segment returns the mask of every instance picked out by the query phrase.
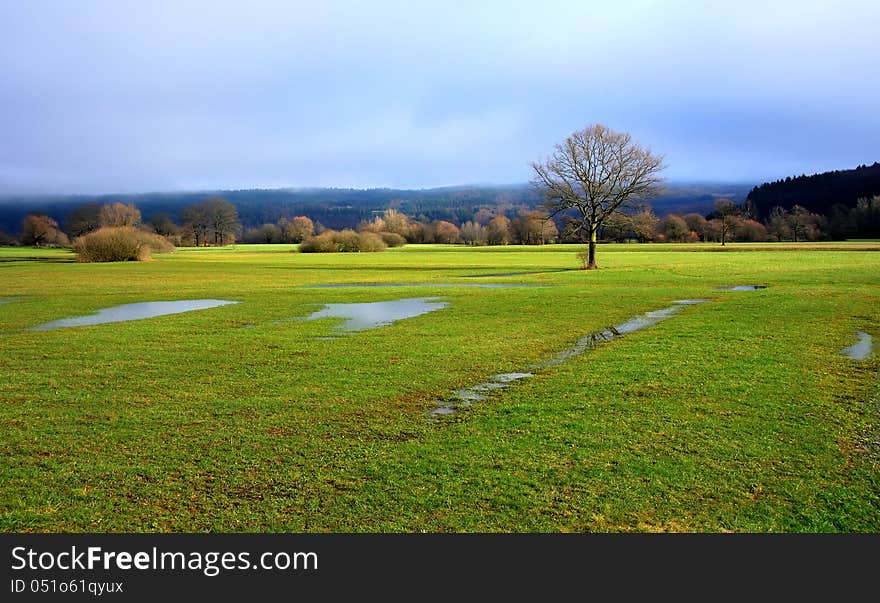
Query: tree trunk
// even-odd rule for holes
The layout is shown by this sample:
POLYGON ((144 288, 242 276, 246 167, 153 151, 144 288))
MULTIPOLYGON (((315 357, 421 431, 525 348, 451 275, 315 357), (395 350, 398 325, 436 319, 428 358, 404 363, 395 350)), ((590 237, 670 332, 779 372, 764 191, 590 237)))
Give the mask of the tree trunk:
POLYGON ((588 270, 593 270, 598 268, 596 263, 595 256, 597 241, 598 224, 590 224, 590 235, 588 247, 588 262, 586 268, 588 270))

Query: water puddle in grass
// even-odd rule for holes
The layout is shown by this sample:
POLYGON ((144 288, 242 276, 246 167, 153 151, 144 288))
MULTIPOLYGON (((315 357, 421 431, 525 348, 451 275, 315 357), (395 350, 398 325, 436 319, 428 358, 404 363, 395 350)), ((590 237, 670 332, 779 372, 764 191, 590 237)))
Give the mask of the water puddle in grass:
POLYGON ((415 317, 448 307, 449 303, 434 297, 419 297, 380 302, 326 304, 323 308, 302 320, 315 320, 325 318, 342 318, 346 321, 335 328, 338 332, 351 333, 389 325, 398 320, 415 317))
POLYGON ((207 309, 222 306, 239 303, 234 301, 207 299, 199 300, 186 300, 132 303, 97 310, 94 314, 56 320, 41 324, 29 329, 35 331, 42 331, 68 327, 77 327, 119 322, 139 320, 160 316, 207 309))
POLYGON ((873 339, 871 335, 863 331, 857 331, 856 335, 858 339, 857 343, 851 346, 844 348, 841 352, 843 355, 851 359, 858 360, 865 360, 873 353, 873 339))
POLYGON ((707 302, 707 299, 684 299, 673 301, 671 306, 639 315, 617 325, 587 334, 576 342, 574 346, 555 355, 551 358, 530 366, 529 372, 517 372, 494 375, 487 381, 474 386, 456 391, 448 398, 438 402, 436 408, 430 412, 432 416, 455 415, 456 409, 470 406, 475 402, 486 400, 488 392, 503 390, 519 380, 526 379, 534 376, 535 372, 557 365, 582 354, 600 344, 622 337, 627 334, 652 326, 679 313, 684 306, 707 302))
POLYGON ((716 287, 715 290, 734 291, 752 291, 765 289, 768 287, 764 285, 737 285, 735 286, 726 286, 716 287))
POLYGON ((546 286, 541 284, 517 283, 435 283, 427 282, 425 283, 336 283, 312 285, 305 286, 304 288, 373 288, 396 287, 463 287, 493 289, 535 287, 541 287, 546 286))
POLYGON ((2 305, 15 302, 20 300, 23 298, 17 297, 8 297, 4 298, 0 298, 0 305, 2 305))

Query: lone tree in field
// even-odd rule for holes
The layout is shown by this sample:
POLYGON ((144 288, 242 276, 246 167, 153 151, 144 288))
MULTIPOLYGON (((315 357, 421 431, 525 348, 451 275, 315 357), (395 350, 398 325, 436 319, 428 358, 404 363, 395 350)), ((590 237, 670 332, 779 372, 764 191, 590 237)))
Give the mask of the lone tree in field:
POLYGON ((576 210, 576 225, 570 234, 575 235, 584 230, 588 235, 588 256, 584 269, 596 269, 595 253, 598 232, 607 218, 632 202, 645 200, 659 193, 662 180, 659 174, 664 169, 663 158, 652 153, 633 141, 629 134, 616 132, 600 124, 596 124, 573 134, 555 147, 555 151, 546 161, 530 163, 536 174, 533 183, 544 190, 546 207, 552 217, 563 211, 576 210))

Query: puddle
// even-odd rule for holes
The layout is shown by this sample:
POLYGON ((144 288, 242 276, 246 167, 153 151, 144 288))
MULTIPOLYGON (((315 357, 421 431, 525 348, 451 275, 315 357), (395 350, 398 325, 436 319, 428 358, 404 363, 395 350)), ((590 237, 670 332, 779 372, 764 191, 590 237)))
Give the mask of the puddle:
POLYGON ((449 408, 439 408, 434 410, 432 414, 439 416, 442 415, 452 415, 456 413, 455 409, 449 408))
POLYGON ((504 383, 511 383, 517 380, 528 378, 534 376, 532 372, 515 372, 511 373, 499 374, 492 377, 492 380, 497 382, 504 383))
POLYGON ((2 305, 15 302, 20 300, 23 298, 17 297, 9 297, 5 298, 0 298, 0 305, 2 305))
POLYGON ((504 389, 516 381, 534 376, 532 372, 514 372, 494 375, 487 381, 471 387, 454 392, 452 399, 439 403, 438 407, 433 410, 431 414, 435 416, 455 414, 458 407, 468 407, 474 402, 483 401, 488 398, 486 392, 504 389))
POLYGON ((396 287, 463 287, 493 289, 533 287, 541 287, 546 286, 541 284, 517 283, 435 283, 427 282, 425 283, 336 283, 312 285, 305 286, 304 288, 373 288, 396 287))
POLYGON ((716 287, 715 290, 734 291, 752 291, 765 289, 768 287, 764 285, 738 285, 736 286, 728 286, 716 287))
POLYGON ((50 330, 67 327, 77 327, 145 319, 160 316, 207 309, 222 306, 239 303, 234 301, 207 299, 187 300, 131 303, 97 310, 94 314, 51 321, 31 328, 28 330, 39 331, 50 330))
POLYGON ((849 358, 857 360, 865 360, 872 354, 873 348, 873 340, 871 335, 863 331, 857 331, 856 334, 858 338, 857 344, 844 348, 841 353, 849 358))
POLYGON ((517 381, 533 377, 535 372, 557 365, 582 354, 600 344, 614 340, 628 334, 654 325, 681 312, 684 306, 693 305, 710 301, 705 299, 683 299, 673 301, 671 306, 639 315, 617 325, 587 334, 576 342, 574 346, 555 355, 551 358, 531 366, 529 372, 517 372, 494 375, 484 382, 471 387, 453 392, 451 397, 438 402, 436 408, 430 412, 432 416, 451 415, 455 414, 457 408, 470 406, 474 402, 486 400, 486 393, 505 389, 517 381))
POLYGON ((449 303, 434 297, 420 297, 381 302, 326 304, 323 309, 312 314, 302 320, 315 320, 325 318, 340 318, 347 320, 336 328, 338 332, 356 332, 389 325, 398 320, 415 317, 448 307, 449 303))
MULTIPOLYGON (((459 390, 455 392, 455 397, 464 402, 467 403, 474 401, 482 401, 487 399, 487 396, 482 394, 476 393, 474 388, 459 390)), ((442 409, 445 407, 438 407, 437 411, 442 409)), ((448 414, 446 413, 440 413, 443 414, 448 414)))

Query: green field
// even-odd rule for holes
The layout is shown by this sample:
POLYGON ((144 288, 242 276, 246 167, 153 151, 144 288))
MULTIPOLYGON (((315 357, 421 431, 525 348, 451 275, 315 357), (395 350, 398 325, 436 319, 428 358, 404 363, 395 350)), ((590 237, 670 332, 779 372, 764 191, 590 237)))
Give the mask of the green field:
POLYGON ((0 306, 0 531, 382 531, 837 531, 880 532, 880 356, 856 362, 839 354, 860 329, 880 338, 880 244, 864 243, 820 245, 732 245, 722 254, 717 246, 603 245, 599 250, 600 271, 555 271, 578 266, 574 246, 479 248, 414 245, 373 254, 298 254, 286 245, 183 250, 142 263, 79 264, 65 251, 0 248, 0 297, 19 298, 0 306), (572 358, 450 417, 430 418, 437 400, 497 373, 520 371, 569 347, 582 336, 682 298, 707 298, 712 301, 684 308, 680 315, 572 358), (298 321, 326 303, 378 301, 423 296, 444 297, 449 308, 333 340, 334 320, 298 321), (233 299, 241 304, 138 321, 36 332, 27 327, 124 303, 195 298, 233 299), (505 289, 435 288, 434 283, 531 282, 545 287, 505 289), (306 284, 343 283, 420 283, 412 288, 307 288, 306 284), (720 291, 718 285, 766 284, 760 291, 720 291), (463 277, 520 271, 537 273, 517 276, 463 277))

